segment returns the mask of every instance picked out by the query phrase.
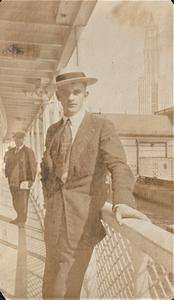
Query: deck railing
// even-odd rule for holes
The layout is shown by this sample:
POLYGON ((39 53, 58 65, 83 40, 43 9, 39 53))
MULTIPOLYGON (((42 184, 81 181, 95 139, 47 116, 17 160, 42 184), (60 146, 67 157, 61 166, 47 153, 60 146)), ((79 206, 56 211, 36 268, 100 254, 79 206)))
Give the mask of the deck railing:
POLYGON ((106 203, 103 209, 102 214, 103 223, 107 231, 107 235, 103 241, 99 243, 95 249, 91 263, 86 274, 84 285, 88 298, 94 297, 101 299, 145 299, 172 299, 174 295, 173 280, 173 256, 174 238, 172 234, 151 223, 135 219, 124 219, 124 224, 120 226, 116 221, 111 208, 111 204, 106 203))
MULTIPOLYGON (((158 299, 171 299, 174 297, 173 278, 173 256, 174 238, 172 234, 151 223, 135 219, 124 219, 123 225, 120 226, 116 221, 110 203, 106 203, 102 211, 102 220, 107 232, 106 236, 95 248, 90 264, 86 273, 83 286, 82 297, 104 299, 149 299, 153 298, 158 299)), ((43 197, 40 183, 37 179, 32 191, 31 195, 41 221, 43 225, 44 214, 43 197)))

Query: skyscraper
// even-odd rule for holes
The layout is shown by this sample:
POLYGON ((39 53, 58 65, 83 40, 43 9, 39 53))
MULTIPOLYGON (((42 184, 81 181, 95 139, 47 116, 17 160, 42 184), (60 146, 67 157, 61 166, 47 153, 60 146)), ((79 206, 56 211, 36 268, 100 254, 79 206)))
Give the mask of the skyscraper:
POLYGON ((147 26, 145 30, 145 37, 144 60, 144 74, 139 79, 138 85, 139 99, 139 113, 142 114, 149 114, 153 113, 158 110, 158 101, 159 87, 158 89, 159 82, 158 84, 159 78, 159 58, 158 35, 158 29, 154 22, 152 15, 147 26))

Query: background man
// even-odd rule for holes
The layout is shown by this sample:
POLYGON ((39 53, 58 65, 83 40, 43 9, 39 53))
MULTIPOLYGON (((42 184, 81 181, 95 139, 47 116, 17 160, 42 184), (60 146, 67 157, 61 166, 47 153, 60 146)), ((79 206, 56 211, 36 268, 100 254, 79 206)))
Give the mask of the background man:
POLYGON ((113 124, 108 120, 100 116, 86 112, 84 106, 85 97, 89 94, 86 90, 87 86, 96 82, 95 78, 86 77, 84 73, 76 72, 59 75, 56 79, 57 89, 57 96, 63 107, 64 115, 62 119, 58 122, 49 127, 46 139, 46 149, 41 166, 43 188, 46 208, 45 225, 46 256, 46 260, 43 284, 43 298, 79 298, 84 275, 90 259, 94 246, 105 236, 105 232, 100 220, 101 219, 100 212, 107 198, 106 183, 105 185, 107 170, 111 172, 112 178, 113 200, 113 209, 116 214, 117 220, 121 222, 122 217, 134 217, 148 219, 135 209, 135 203, 132 193, 134 183, 134 179, 130 170, 126 163, 125 155, 121 144, 113 124))
POLYGON ((16 132, 13 137, 16 146, 11 148, 6 154, 5 161, 5 175, 8 179, 10 191, 12 195, 13 205, 17 215, 16 219, 9 222, 13 224, 17 224, 21 227, 23 227, 27 219, 28 201, 30 190, 30 188, 35 179, 37 166, 35 156, 33 151, 24 144, 24 140, 25 134, 24 132, 16 132))

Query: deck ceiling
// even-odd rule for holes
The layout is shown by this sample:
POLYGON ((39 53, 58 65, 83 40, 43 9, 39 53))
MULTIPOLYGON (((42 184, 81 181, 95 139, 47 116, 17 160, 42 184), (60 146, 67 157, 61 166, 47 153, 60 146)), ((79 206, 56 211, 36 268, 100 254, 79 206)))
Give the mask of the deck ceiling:
POLYGON ((7 122, 7 128, 6 139, 11 138, 12 133, 18 130, 26 130, 43 104, 43 93, 52 81, 55 75, 66 65, 70 58, 76 45, 79 35, 87 23, 96 3, 95 0, 85 1, 87 0, 58 0, 53 1, 49 0, 11 1, 2 0, 0 3, 0 96, 6 112, 7 122))

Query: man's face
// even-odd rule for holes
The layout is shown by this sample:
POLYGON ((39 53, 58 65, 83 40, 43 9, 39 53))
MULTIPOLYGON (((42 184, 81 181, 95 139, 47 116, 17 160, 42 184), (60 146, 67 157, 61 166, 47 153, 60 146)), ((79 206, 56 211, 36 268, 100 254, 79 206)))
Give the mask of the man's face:
POLYGON ((23 145, 24 143, 24 137, 14 137, 14 140, 16 147, 19 147, 23 145))
POLYGON ((65 117, 66 116, 72 116, 74 115, 81 110, 82 106, 83 106, 86 95, 86 86, 84 83, 80 82, 75 82, 71 84, 67 84, 58 89, 56 93, 58 98, 61 103, 63 107, 65 117))

